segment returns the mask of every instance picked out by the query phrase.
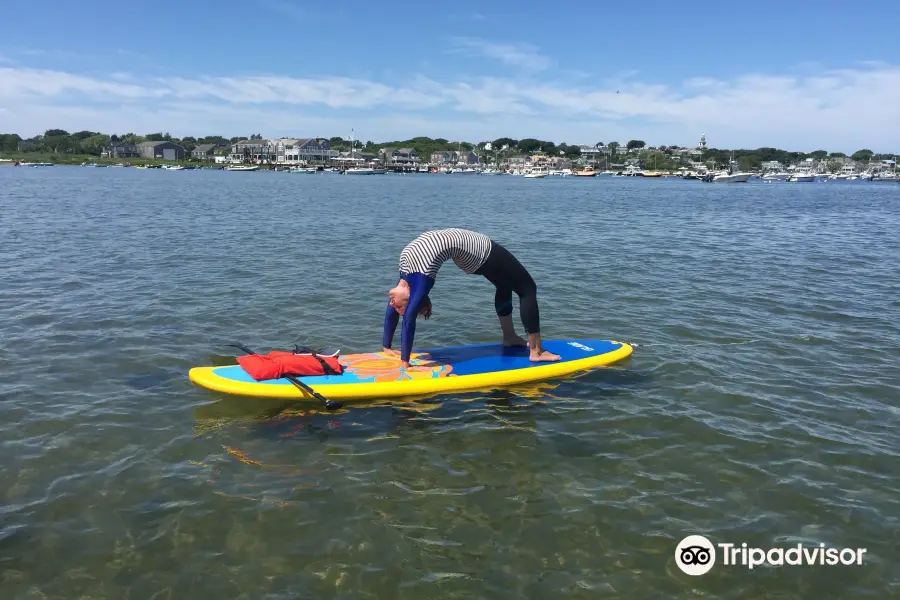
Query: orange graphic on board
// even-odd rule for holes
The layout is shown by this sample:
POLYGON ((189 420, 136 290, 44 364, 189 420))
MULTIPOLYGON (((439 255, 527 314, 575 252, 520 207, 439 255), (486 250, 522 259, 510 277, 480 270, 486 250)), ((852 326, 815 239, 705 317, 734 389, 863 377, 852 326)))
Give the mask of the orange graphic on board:
POLYGON ((432 360, 424 353, 413 353, 410 357, 411 369, 404 370, 399 359, 380 353, 366 353, 364 354, 353 354, 342 356, 340 360, 346 371, 353 373, 359 380, 364 381, 382 382, 438 378, 452 376, 452 365, 440 363, 432 360))

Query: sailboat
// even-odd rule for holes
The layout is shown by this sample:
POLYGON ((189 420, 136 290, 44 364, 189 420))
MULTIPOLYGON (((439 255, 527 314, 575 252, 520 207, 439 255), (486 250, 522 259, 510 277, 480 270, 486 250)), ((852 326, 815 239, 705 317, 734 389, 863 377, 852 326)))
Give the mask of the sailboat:
POLYGON ((603 171, 597 171, 593 166, 589 166, 579 172, 579 171, 574 172, 575 175, 585 176, 581 174, 588 171, 592 172, 592 174, 586 176, 594 176, 602 177, 613 176, 615 173, 609 170, 609 156, 604 154, 604 161, 607 168, 603 171))
MULTIPOLYGON (((360 167, 358 166, 349 168, 344 171, 344 174, 349 175, 362 175, 385 174, 388 169, 379 169, 368 167, 360 167)), ((352 159, 354 143, 353 134, 353 130, 351 130, 350 140, 351 144, 349 156, 352 159)))
POLYGON ((656 167, 657 167, 657 156, 654 152, 653 159, 653 170, 646 170, 641 173, 642 177, 657 178, 662 177, 662 172, 658 171, 656 167))

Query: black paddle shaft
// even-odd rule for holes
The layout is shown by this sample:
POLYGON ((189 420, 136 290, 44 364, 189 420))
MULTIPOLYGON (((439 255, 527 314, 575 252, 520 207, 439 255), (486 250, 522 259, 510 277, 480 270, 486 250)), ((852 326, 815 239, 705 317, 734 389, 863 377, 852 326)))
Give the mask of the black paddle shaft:
MULTIPOLYGON (((343 406, 341 402, 336 400, 330 400, 314 390, 309 386, 292 375, 285 375, 285 378, 302 390, 307 392, 324 403, 325 407, 329 410, 339 409, 343 406)), ((229 344, 229 346, 235 347, 248 354, 258 354, 242 344, 229 344)))

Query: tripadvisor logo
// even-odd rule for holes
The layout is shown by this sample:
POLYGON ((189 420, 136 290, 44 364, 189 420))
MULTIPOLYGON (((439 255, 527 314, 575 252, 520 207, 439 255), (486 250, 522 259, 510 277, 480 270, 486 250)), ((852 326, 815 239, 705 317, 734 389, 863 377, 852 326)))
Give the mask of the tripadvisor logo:
POLYGON ((692 535, 683 538, 676 548, 675 553, 676 564, 686 574, 696 576, 706 574, 716 563, 716 553, 713 544, 705 537, 698 535, 692 535))
POLYGON ((800 544, 785 548, 775 548, 765 549, 750 547, 746 544, 722 543, 715 545, 706 537, 698 535, 690 535, 681 540, 677 546, 674 555, 677 566, 684 573, 693 576, 706 575, 718 562, 725 566, 741 566, 751 569, 758 566, 840 565, 862 565, 862 557, 868 551, 864 548, 827 548, 823 543, 816 546, 804 546, 800 544))

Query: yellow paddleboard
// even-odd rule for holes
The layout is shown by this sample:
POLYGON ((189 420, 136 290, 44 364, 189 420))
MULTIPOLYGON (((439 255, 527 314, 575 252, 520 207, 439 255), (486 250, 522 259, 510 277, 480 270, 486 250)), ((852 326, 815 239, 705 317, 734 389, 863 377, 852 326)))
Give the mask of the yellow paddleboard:
MULTIPOLYGON (((544 349, 561 357, 560 361, 548 363, 530 361, 527 348, 506 348, 499 344, 480 344, 429 349, 411 355, 411 369, 403 369, 399 359, 380 352, 344 355, 339 358, 345 370, 342 375, 309 376, 296 378, 327 398, 337 400, 384 398, 494 388, 561 377, 609 364, 630 356, 633 350, 629 344, 608 340, 553 340, 542 342, 544 349)), ((286 379, 256 381, 238 365, 193 367, 189 372, 190 380, 200 386, 223 393, 272 398, 313 398, 310 394, 286 379)))

